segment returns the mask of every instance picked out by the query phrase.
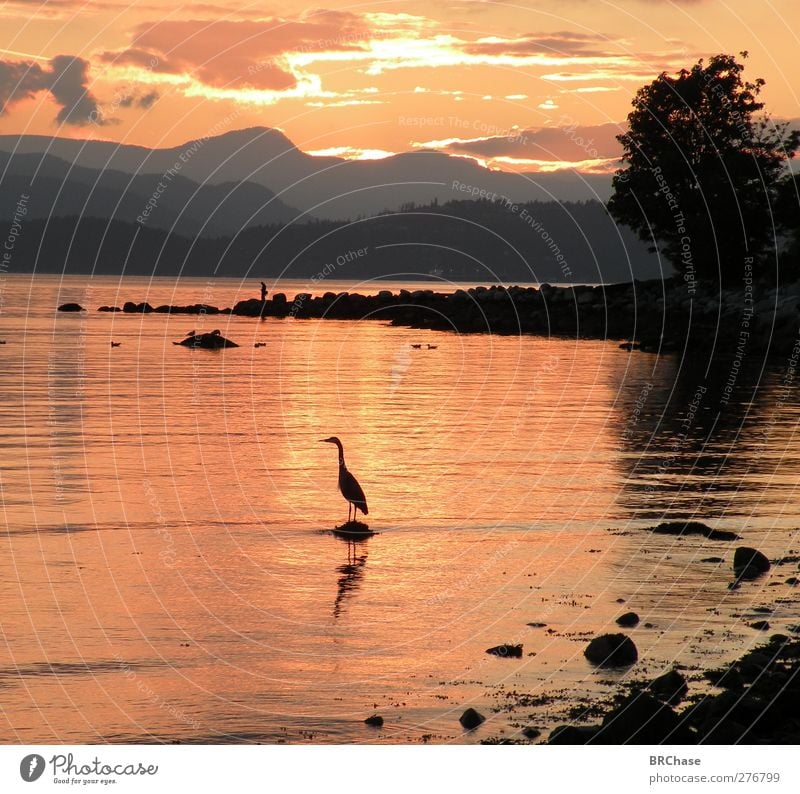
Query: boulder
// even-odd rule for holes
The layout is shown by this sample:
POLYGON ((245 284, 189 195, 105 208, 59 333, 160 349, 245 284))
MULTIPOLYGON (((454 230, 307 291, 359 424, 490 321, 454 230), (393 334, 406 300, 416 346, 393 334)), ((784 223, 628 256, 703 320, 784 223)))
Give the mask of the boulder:
POLYGON ((105 305, 98 308, 98 312, 120 312, 121 310, 118 306, 107 306, 105 305))
POLYGON ((369 726, 379 728, 383 726, 384 722, 383 718, 379 715, 372 715, 364 720, 364 723, 369 726))
POLYGON ((214 349, 235 348, 239 345, 222 336, 218 330, 210 333, 192 334, 188 336, 183 340, 179 342, 173 342, 173 344, 192 348, 209 349, 214 349))
POLYGON ((770 567, 770 562, 764 554, 754 548, 746 547, 740 547, 735 550, 733 564, 733 568, 737 579, 753 579, 758 577, 769 571, 770 567))
POLYGON ((600 667, 617 667, 633 665, 638 659, 638 651, 632 640, 624 634, 606 634, 594 638, 585 649, 584 654, 588 661, 600 667))
POLYGON ((486 650, 486 653, 501 657, 514 658, 522 658, 523 646, 522 644, 511 645, 509 644, 502 644, 490 648, 486 650))
POLYGON ((636 626, 640 621, 639 616, 634 612, 626 612, 615 620, 618 626, 631 628, 636 626))
POLYGON ((739 661, 738 665, 741 675, 745 682, 751 684, 763 674, 772 671, 774 658, 758 650, 754 650, 746 654, 739 661))
POLYGON ((153 307, 147 302, 138 303, 138 304, 128 301, 123 306, 122 311, 126 313, 150 313, 154 311, 153 307))
POLYGON ((547 744, 556 745, 584 745, 590 743, 598 733, 600 727, 594 726, 585 726, 564 725, 555 727, 551 734, 547 744))
POLYGON ((232 313, 236 315, 259 317, 265 312, 265 303, 256 298, 239 301, 233 306, 232 313))
POLYGON ((726 689, 737 691, 742 689, 745 684, 745 680, 738 670, 736 665, 731 665, 727 667, 708 670, 703 673, 704 677, 708 680, 715 686, 726 689))
POLYGON ((84 307, 77 303, 66 303, 58 306, 58 311, 63 312, 80 312, 85 311, 84 307))
POLYGON ((726 691, 717 696, 710 699, 709 707, 703 714, 704 719, 698 730, 704 743, 720 743, 724 740, 732 742, 741 741, 748 730, 741 726, 751 726, 758 722, 764 711, 764 703, 745 693, 726 691))
POLYGON ((701 535, 713 540, 728 541, 741 539, 737 534, 729 531, 719 530, 714 529, 700 522, 692 521, 674 521, 672 522, 663 522, 650 530, 651 531, 658 534, 666 534, 678 536, 701 535))
POLYGON ((619 745, 624 744, 647 745, 664 744, 694 744, 697 738, 688 727, 685 720, 668 706, 645 692, 635 692, 628 697, 615 709, 605 717, 594 743, 619 745))
POLYGON ((670 705, 675 705, 685 697, 688 691, 688 685, 684 676, 676 670, 672 670, 652 680, 647 688, 650 693, 658 699, 670 705))
POLYGON ((525 737, 531 740, 538 738, 541 734, 541 731, 536 728, 529 726, 523 728, 521 732, 525 737))
POLYGON ((485 717, 478 712, 473 708, 466 709, 459 719, 460 724, 467 730, 473 730, 485 721, 485 717))

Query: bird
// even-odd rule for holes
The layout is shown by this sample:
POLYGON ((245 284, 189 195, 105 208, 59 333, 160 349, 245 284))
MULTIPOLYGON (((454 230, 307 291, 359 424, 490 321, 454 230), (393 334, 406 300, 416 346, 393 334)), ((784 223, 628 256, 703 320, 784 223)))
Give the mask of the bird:
POLYGON ((195 336, 195 331, 194 329, 192 330, 186 334, 186 337, 190 337, 195 336))
POLYGON ((427 344, 427 349, 429 350, 433 350, 437 349, 438 346, 436 345, 427 344))
POLYGON ((121 342, 117 342, 111 341, 110 345, 111 345, 112 348, 121 346, 121 342))
POLYGON ((346 468, 342 443, 338 437, 328 437, 320 442, 336 444, 339 454, 339 465, 338 486, 343 496, 348 502, 348 523, 351 523, 350 510, 353 509, 353 516, 352 521, 356 522, 357 511, 361 510, 364 515, 368 515, 368 508, 364 492, 353 474, 346 468))
POLYGON ((259 348, 267 346, 265 342, 256 342, 254 345, 255 348, 259 348))
POLYGON ((411 347, 415 349, 420 349, 422 346, 422 344, 412 344, 411 347))

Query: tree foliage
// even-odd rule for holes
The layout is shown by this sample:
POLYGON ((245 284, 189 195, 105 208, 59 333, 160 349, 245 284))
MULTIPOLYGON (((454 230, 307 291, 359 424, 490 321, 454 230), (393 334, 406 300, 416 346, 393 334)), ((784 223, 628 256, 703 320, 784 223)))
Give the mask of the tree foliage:
POLYGON ((612 216, 659 250, 684 278, 725 282, 740 279, 747 263, 766 271, 762 255, 776 243, 773 208, 787 161, 800 146, 797 133, 761 114, 764 105, 758 98, 765 81, 744 81, 742 64, 731 55, 717 55, 673 76, 664 73, 638 91, 628 118, 628 132, 617 137, 623 146, 623 169, 618 170, 613 180, 614 193, 608 204, 612 216))

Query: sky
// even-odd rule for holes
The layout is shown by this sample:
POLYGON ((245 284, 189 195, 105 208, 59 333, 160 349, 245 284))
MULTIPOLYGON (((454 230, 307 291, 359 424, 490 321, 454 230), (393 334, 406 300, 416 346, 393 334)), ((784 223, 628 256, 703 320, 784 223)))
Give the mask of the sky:
POLYGON ((568 167, 588 174, 613 171, 620 149, 614 137, 621 132, 635 91, 663 71, 675 72, 715 53, 749 51, 745 76, 767 80, 762 96, 773 116, 788 119, 800 116, 795 56, 800 45, 797 0, 563 0, 380 2, 311 6, 293 1, 252 3, 79 0, 6 0, 0 8, 0 134, 27 133, 110 140, 155 147, 177 146, 189 140, 252 126, 280 128, 302 151, 367 159, 426 147, 475 159, 490 168, 546 172, 568 167))

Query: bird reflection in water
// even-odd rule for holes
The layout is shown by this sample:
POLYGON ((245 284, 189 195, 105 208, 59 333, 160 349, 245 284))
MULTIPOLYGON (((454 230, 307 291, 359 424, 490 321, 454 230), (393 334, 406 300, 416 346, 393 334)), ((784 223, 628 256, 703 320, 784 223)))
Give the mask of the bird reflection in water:
POLYGON ((361 533, 357 535, 350 533, 334 530, 333 534, 347 543, 347 563, 337 567, 337 571, 340 575, 337 581, 337 593, 333 610, 334 619, 340 616, 345 601, 353 595, 360 587, 363 579, 367 557, 366 541, 374 533, 361 533))

